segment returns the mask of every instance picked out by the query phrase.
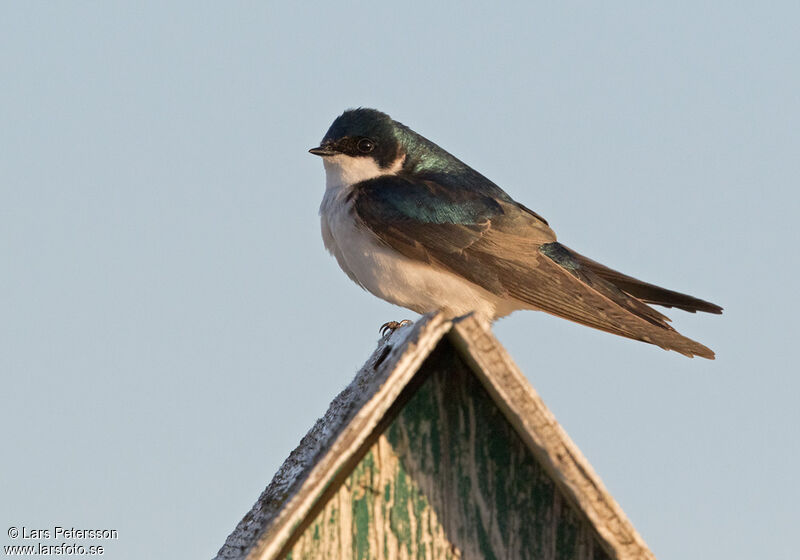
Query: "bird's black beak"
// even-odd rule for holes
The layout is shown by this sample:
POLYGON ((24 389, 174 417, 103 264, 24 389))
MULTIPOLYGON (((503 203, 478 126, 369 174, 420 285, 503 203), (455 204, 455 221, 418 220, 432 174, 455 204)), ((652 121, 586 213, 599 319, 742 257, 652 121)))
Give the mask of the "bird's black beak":
POLYGON ((329 146, 319 146, 309 150, 309 153, 323 157, 336 155, 341 152, 339 152, 333 149, 329 146))

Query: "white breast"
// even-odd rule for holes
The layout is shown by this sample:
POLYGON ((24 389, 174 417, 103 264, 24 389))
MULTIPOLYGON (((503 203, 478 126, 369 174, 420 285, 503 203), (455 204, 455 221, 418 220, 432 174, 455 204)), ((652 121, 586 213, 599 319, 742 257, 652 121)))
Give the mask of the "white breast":
MULTIPOLYGON (((434 266, 407 258, 384 244, 364 225, 358 223, 348 196, 351 192, 352 184, 341 180, 346 176, 351 180, 357 173, 363 178, 367 173, 366 164, 357 169, 342 170, 340 163, 328 161, 345 156, 325 159, 327 186, 320 209, 322 234, 325 246, 335 257, 340 266, 352 280, 373 294, 391 303, 422 313, 441 310, 453 317, 475 312, 490 320, 503 316, 520 307, 517 302, 502 300, 493 294, 459 276, 434 266)), ((371 173, 385 174, 387 170, 372 168, 371 173)))

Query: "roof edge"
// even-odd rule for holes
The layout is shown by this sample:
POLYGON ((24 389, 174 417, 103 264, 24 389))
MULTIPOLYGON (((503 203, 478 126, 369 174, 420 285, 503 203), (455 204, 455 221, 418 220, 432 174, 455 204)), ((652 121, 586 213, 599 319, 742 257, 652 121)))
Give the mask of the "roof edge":
POLYGON ((570 501, 574 503, 596 529, 607 552, 614 558, 620 560, 656 560, 654 556, 618 504, 605 487, 593 468, 561 426, 528 380, 515 364, 510 356, 492 333, 489 325, 472 316, 455 319, 448 336, 512 426, 570 501))
POLYGON ((441 313, 425 316, 409 327, 399 329, 381 342, 350 384, 334 399, 324 417, 320 418, 286 460, 251 510, 247 513, 227 539, 215 558, 259 560, 280 558, 318 502, 324 501, 327 490, 350 462, 366 451, 385 417, 430 353, 453 326, 441 313))

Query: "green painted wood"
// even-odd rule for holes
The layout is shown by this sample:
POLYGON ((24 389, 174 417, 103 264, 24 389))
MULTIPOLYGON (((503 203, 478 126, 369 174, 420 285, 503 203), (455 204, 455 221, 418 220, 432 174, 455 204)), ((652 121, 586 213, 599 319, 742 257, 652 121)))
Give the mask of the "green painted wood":
POLYGON ((297 560, 326 558, 337 559, 492 559, 603 560, 608 558, 593 527, 560 492, 448 341, 442 341, 422 367, 426 380, 296 542, 286 559, 297 560))

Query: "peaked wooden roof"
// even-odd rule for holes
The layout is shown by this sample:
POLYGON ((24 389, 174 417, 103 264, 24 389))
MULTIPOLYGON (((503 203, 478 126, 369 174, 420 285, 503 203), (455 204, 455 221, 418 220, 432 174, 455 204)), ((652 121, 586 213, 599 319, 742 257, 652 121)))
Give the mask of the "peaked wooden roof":
POLYGON ((447 337, 470 367, 508 421, 564 494, 586 518, 597 532, 603 547, 612 559, 655 559, 648 548, 582 455, 486 325, 472 316, 450 321, 439 315, 427 315, 410 327, 400 329, 381 343, 347 388, 334 399, 324 417, 320 418, 286 460, 262 495, 229 536, 216 558, 258 560, 283 558, 291 544, 308 525, 420 385, 416 373, 440 341, 447 337))

